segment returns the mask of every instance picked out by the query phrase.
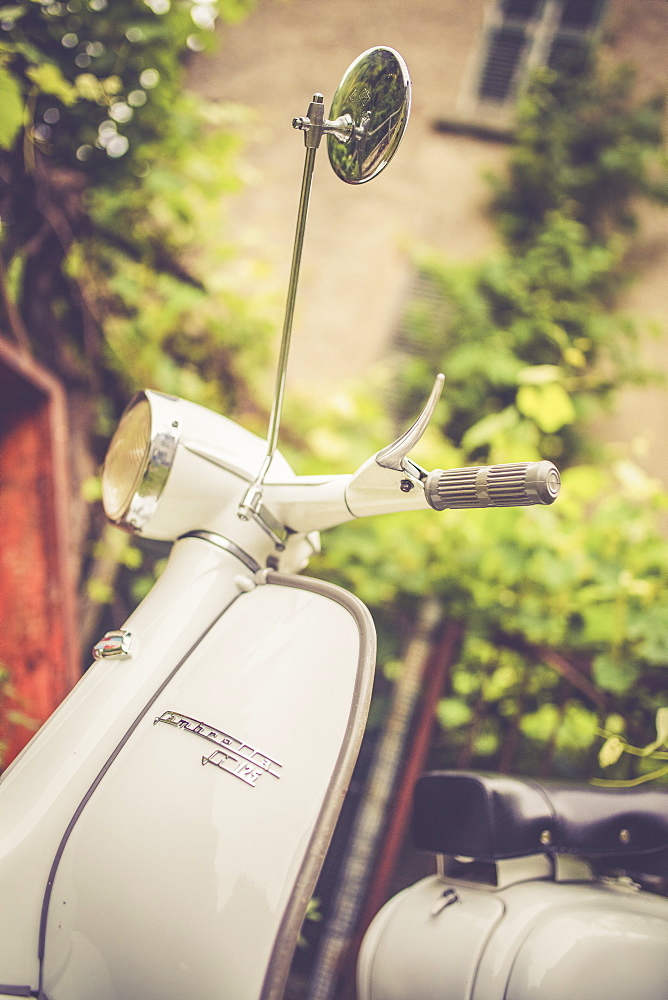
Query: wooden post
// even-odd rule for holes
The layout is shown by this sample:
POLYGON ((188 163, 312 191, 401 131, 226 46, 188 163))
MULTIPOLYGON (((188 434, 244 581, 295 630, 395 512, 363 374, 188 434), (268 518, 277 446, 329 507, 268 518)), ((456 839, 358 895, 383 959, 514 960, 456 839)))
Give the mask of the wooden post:
POLYGON ((410 743, 401 771, 399 783, 394 795, 388 823, 356 933, 355 959, 362 939, 373 918, 388 898, 390 885, 409 826, 415 785, 424 768, 431 745, 438 701, 442 697, 446 680, 460 652, 463 636, 463 625, 457 621, 443 623, 433 644, 425 672, 422 696, 417 712, 410 743))
POLYGON ((408 821, 413 784, 420 773, 428 750, 436 703, 442 690, 444 679, 461 642, 462 628, 457 622, 440 629, 436 646, 433 639, 442 613, 436 599, 427 599, 423 605, 420 620, 408 648, 402 672, 395 686, 391 710, 375 753, 364 796, 357 813, 344 860, 339 873, 331 911, 319 947, 310 985, 309 1000, 329 1000, 333 997, 346 998, 353 993, 354 968, 363 927, 371 920, 370 910, 382 898, 392 874, 408 821), (409 733, 417 717, 413 743, 408 747, 409 733), (380 874, 373 875, 380 858, 380 874), (384 838, 388 815, 392 819, 384 838))
POLYGON ((67 419, 64 395, 59 383, 23 350, 0 338, 0 665, 3 681, 0 685, 0 719, 1 765, 6 766, 28 741, 35 729, 51 714, 79 677, 74 604, 74 590, 67 539, 68 476, 67 471, 67 419))

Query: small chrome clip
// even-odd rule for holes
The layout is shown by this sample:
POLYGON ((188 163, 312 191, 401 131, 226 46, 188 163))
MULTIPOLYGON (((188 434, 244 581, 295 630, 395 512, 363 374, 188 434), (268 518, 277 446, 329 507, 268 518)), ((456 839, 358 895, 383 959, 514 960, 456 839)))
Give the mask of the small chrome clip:
POLYGON ((133 639, 132 633, 126 630, 113 630, 106 633, 102 639, 97 642, 93 648, 92 652, 94 659, 118 658, 130 655, 133 639))
POLYGON ((430 912, 430 917, 435 917, 449 906, 459 901, 459 897, 455 889, 451 888, 445 889, 432 908, 430 912))

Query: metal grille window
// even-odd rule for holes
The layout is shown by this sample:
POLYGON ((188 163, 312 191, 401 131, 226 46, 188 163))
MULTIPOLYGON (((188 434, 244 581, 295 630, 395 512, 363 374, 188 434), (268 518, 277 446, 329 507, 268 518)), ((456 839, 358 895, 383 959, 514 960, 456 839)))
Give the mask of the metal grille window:
POLYGON ((600 0, 563 0, 560 24, 563 29, 578 29, 584 31, 590 31, 598 22, 602 5, 600 0))
POLYGON ((517 69, 524 51, 526 40, 523 30, 512 27, 501 27, 493 33, 489 41, 489 47, 479 86, 479 96, 484 99, 499 100, 504 100, 511 92, 517 69))
POLYGON ((483 35, 460 102, 460 111, 470 117, 479 117, 487 111, 502 110, 512 105, 522 82, 531 71, 544 64, 558 68, 578 67, 586 57, 601 19, 605 0, 497 0, 488 10, 483 30, 483 35))
POLYGON ((506 17, 527 20, 535 17, 537 12, 542 5, 542 0, 506 0, 503 4, 504 13, 506 17))

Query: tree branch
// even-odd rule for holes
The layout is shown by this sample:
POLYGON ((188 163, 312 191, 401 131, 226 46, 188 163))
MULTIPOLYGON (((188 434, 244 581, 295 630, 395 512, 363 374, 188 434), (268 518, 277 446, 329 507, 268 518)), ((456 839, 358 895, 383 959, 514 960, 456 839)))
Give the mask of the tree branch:
POLYGON ((608 695, 596 688, 590 678, 559 652, 546 646, 532 644, 517 636, 511 636, 504 633, 500 633, 495 636, 495 642, 500 645, 513 650, 527 657, 543 662, 561 676, 602 711, 608 711, 610 707, 610 700, 608 695))

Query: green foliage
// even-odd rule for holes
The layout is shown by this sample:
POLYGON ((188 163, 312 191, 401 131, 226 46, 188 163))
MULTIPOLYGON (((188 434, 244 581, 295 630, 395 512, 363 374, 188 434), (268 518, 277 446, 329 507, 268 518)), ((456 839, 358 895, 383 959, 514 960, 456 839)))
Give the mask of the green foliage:
POLYGON ((646 380, 635 355, 635 330, 628 320, 606 309, 618 284, 621 249, 616 245, 592 245, 583 224, 553 211, 533 245, 520 255, 509 251, 477 266, 451 265, 426 254, 418 264, 437 299, 446 301, 445 320, 434 322, 434 296, 416 302, 409 317, 412 359, 401 385, 401 413, 406 417, 416 407, 429 373, 441 367, 446 373, 447 383, 439 421, 444 435, 462 447, 471 461, 513 460, 518 446, 526 458, 542 455, 564 464, 587 457, 588 442, 581 429, 595 402, 605 402, 621 385, 646 380))
POLYGON ((0 55, 4 80, 9 80, 14 99, 7 112, 2 146, 8 151, 21 132, 29 158, 32 144, 61 165, 85 166, 91 175, 117 175, 116 161, 123 160, 121 172, 131 168, 139 171, 151 161, 144 149, 146 142, 161 141, 171 129, 170 114, 179 103, 182 79, 181 62, 182 53, 209 48, 216 18, 236 19, 252 6, 252 0, 220 0, 204 3, 187 0, 76 0, 65 3, 55 0, 24 0, 0 6, 0 55))
POLYGON ((582 223, 592 243, 603 243, 614 231, 634 229, 636 222, 636 201, 639 196, 668 205, 667 159, 663 143, 664 95, 637 104, 633 96, 633 71, 625 66, 594 72, 590 66, 579 73, 559 75, 550 69, 541 69, 519 107, 515 150, 510 159, 508 180, 497 184, 493 206, 501 232, 516 251, 535 244, 554 212, 582 223))
POLYGON ((444 734, 433 759, 436 764, 591 774, 600 731, 614 719, 619 738, 642 742, 663 702, 668 664, 668 546, 662 526, 668 500, 663 490, 627 458, 613 458, 591 440, 586 420, 624 384, 643 380, 633 323, 614 310, 625 281, 627 225, 635 198, 642 195, 665 203, 668 179, 658 120, 659 101, 633 104, 627 74, 601 78, 591 69, 568 79, 542 73, 525 98, 507 179, 496 183, 495 209, 506 247, 493 258, 477 265, 456 265, 424 252, 417 262, 430 293, 413 302, 405 325, 408 353, 396 380, 400 420, 407 423, 421 406, 437 370, 447 374, 444 395, 422 464, 447 468, 474 463, 555 459, 563 471, 563 492, 555 506, 378 518, 339 529, 328 543, 326 569, 370 603, 381 627, 383 652, 394 665, 424 594, 440 597, 444 617, 464 622, 467 634, 438 713, 444 734))
MULTIPOLYGON (((304 921, 305 925, 322 922, 323 917, 320 908, 320 901, 316 898, 311 898, 308 903, 304 921)), ((298 947, 306 949, 309 945, 308 940, 302 929, 298 939, 298 947)))
MULTIPOLYGON (((668 707, 664 706, 657 711, 655 720, 656 738, 644 747, 636 747, 631 745, 623 738, 617 734, 605 730, 599 733, 607 738, 599 752, 599 763, 602 768, 607 768, 617 763, 624 753, 628 753, 637 757, 652 760, 668 760, 668 753, 664 748, 668 747, 668 707)), ((663 765, 658 768, 646 771, 635 778, 624 780, 615 780, 595 779, 594 784, 618 787, 634 787, 645 782, 668 775, 668 765, 663 765)))
MULTIPOLYGON (((0 660, 0 712, 5 720, 12 726, 23 727, 31 736, 39 727, 40 723, 25 710, 25 700, 11 683, 11 671, 9 666, 0 660)), ((0 740, 0 765, 2 765, 6 747, 4 742, 0 740)))
POLYGON ((0 121, 0 146, 6 149, 11 147, 22 125, 23 117, 23 102, 19 82, 4 67, 0 67, 0 99, 3 109, 3 115, 0 121))
POLYGON ((246 401, 255 376, 266 356, 267 334, 271 325, 271 302, 263 303, 261 293, 251 300, 236 287, 231 248, 221 240, 225 219, 221 208, 227 195, 239 187, 236 165, 239 148, 238 130, 244 119, 236 109, 198 107, 194 99, 182 97, 179 116, 173 115, 170 143, 162 142, 141 185, 131 180, 112 190, 104 188, 91 191, 86 202, 94 229, 71 250, 67 262, 68 274, 84 285, 104 316, 104 364, 126 389, 150 385, 229 412, 246 401))
POLYGON ((412 361, 400 385, 400 415, 405 418, 415 410, 431 375, 439 367, 447 373, 447 388, 440 419, 443 433, 462 448, 471 461, 513 460, 518 447, 527 458, 539 455, 568 464, 588 458, 591 443, 583 429, 594 404, 606 402, 623 384, 647 381, 636 356, 634 324, 613 310, 629 278, 625 236, 639 196, 668 205, 668 164, 662 138, 662 99, 633 103, 630 74, 623 69, 605 76, 590 68, 579 74, 560 77, 552 69, 540 72, 521 104, 516 140, 505 180, 495 180, 494 217, 505 243, 505 252, 476 266, 457 266, 426 253, 418 263, 432 294, 415 302, 408 320, 412 361))
MULTIPOLYGON (((425 594, 438 595, 445 616, 466 623, 466 639, 438 713, 445 730, 438 762, 589 772, 598 731, 610 732, 626 746, 643 746, 661 704, 668 658, 668 547, 659 526, 667 504, 663 492, 629 462, 618 461, 608 473, 598 466, 585 423, 592 410, 624 384, 644 377, 637 360, 633 324, 614 310, 625 280, 627 237, 637 196, 668 202, 668 182, 660 130, 660 101, 635 104, 623 73, 604 78, 589 71, 567 79, 544 72, 524 100, 507 180, 496 184, 494 206, 506 249, 478 266, 456 266, 427 254, 418 262, 435 295, 414 305, 409 318, 410 354, 394 392, 401 422, 413 417, 438 370, 446 371, 447 392, 417 460, 432 467, 553 457, 565 471, 563 495, 554 507, 375 518, 333 531, 317 569, 358 593, 372 607, 379 627, 381 658, 394 670, 425 594)), ((97 423, 88 445, 94 454, 130 390, 144 383, 248 417, 269 321, 256 301, 250 307, 234 282, 220 205, 239 184, 235 163, 244 121, 239 109, 205 107, 181 90, 181 58, 207 43, 197 19, 239 16, 249 4, 240 0, 201 5, 186 0, 74 0, 70 3, 26 1, 0 8, 0 166, 5 183, 0 196, 0 298, 3 324, 64 380, 74 400, 95 400, 97 423)), ((336 399, 328 423, 292 406, 293 439, 314 452, 309 472, 349 470, 388 441, 391 433, 375 399, 336 399)), ((91 604, 109 601, 132 570, 135 601, 151 583, 151 557, 125 544, 117 550, 107 537, 90 549, 87 591, 91 604)))
POLYGON ((239 186, 236 162, 244 116, 233 108, 206 106, 182 90, 183 55, 207 47, 217 15, 235 19, 251 5, 245 0, 201 4, 188 0, 99 0, 43 3, 27 0, 0 10, 0 82, 8 102, 0 153, 6 183, 0 203, 6 326, 68 383, 86 383, 105 393, 101 409, 114 411, 140 381, 232 409, 243 395, 268 323, 259 310, 252 312, 226 276, 230 259, 221 239, 223 197, 239 186), (239 359, 248 347, 248 364, 239 359))
MULTIPOLYGON (((60 377, 69 396, 72 440, 82 451, 72 461, 80 480, 72 482, 72 495, 92 504, 72 527, 82 555, 81 620, 99 629, 97 606, 115 600, 115 617, 124 618, 123 593, 131 606, 135 601, 128 559, 142 559, 134 548, 125 548, 123 557, 111 546, 95 546, 104 529, 97 497, 84 495, 117 418, 132 391, 145 385, 183 396, 230 413, 254 410, 256 372, 264 358, 275 305, 259 293, 251 300, 236 281, 239 269, 225 240, 225 199, 241 185, 238 162, 247 113, 233 105, 207 105, 183 89, 184 62, 190 54, 211 47, 216 19, 236 20, 252 7, 255 0, 43 0, 0 4, 0 327, 60 377)), ((142 573, 150 577, 153 556, 145 555, 142 573)))
POLYGON ((625 718, 632 732, 644 733, 662 703, 668 659, 668 546, 659 524, 668 503, 664 493, 637 468, 620 461, 609 474, 595 467, 578 466, 564 473, 562 496, 553 507, 413 514, 363 520, 329 534, 320 569, 371 605, 381 634, 381 657, 395 661, 416 619, 416 609, 424 594, 438 595, 446 618, 465 622, 467 631, 460 658, 453 668, 449 692, 438 712, 445 730, 437 761, 448 766, 467 761, 491 768, 503 762, 503 752, 517 741, 514 768, 532 772, 553 754, 555 767, 570 773, 589 769, 601 722, 613 712, 625 718))

